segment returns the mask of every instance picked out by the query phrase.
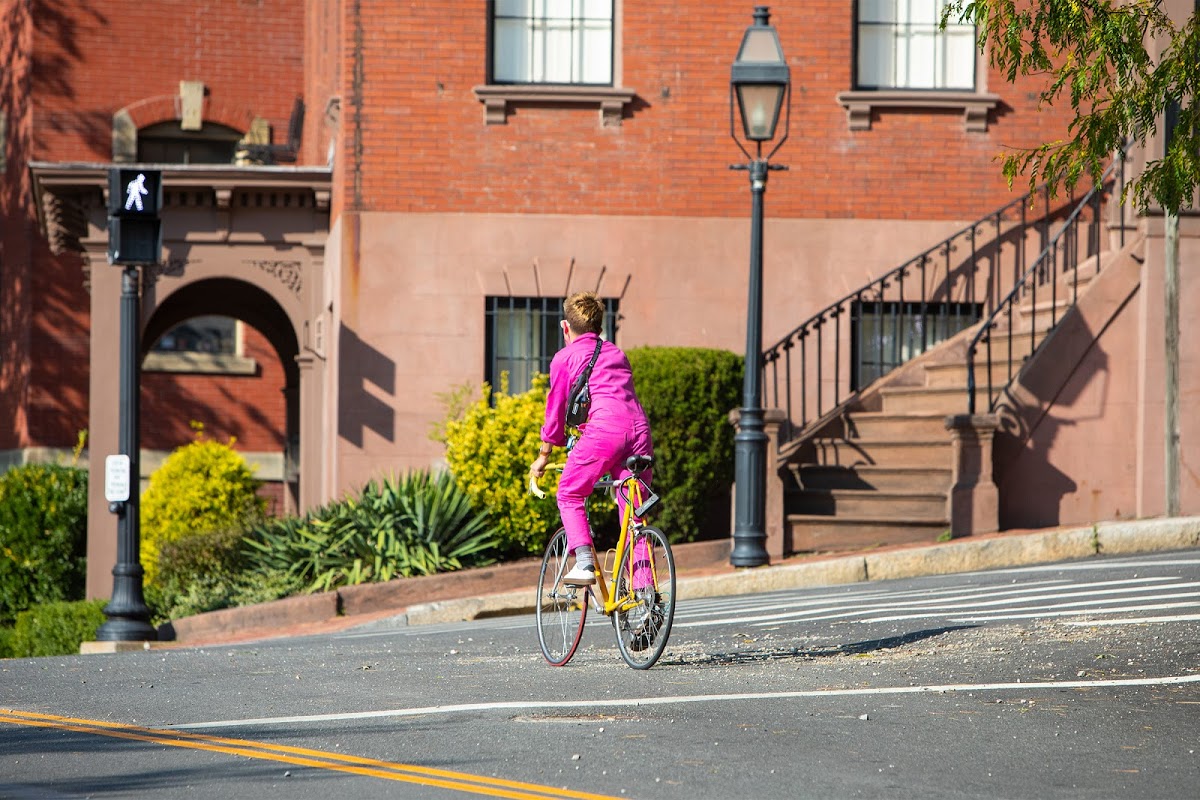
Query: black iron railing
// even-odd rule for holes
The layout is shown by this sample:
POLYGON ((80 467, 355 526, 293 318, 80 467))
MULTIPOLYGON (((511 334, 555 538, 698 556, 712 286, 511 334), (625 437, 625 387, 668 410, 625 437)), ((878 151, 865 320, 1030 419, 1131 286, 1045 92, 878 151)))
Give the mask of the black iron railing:
POLYGON ((998 402, 1046 337, 1078 299, 1080 266, 1093 259, 1096 274, 1101 268, 1102 207, 1105 195, 1111 191, 1118 198, 1120 217, 1117 223, 1121 248, 1125 243, 1124 206, 1119 204, 1120 193, 1125 184, 1124 159, 1123 153, 1106 169, 1099 186, 1090 190, 1074 208, 1019 281, 993 309, 967 347, 967 377, 968 413, 976 414, 978 389, 976 362, 980 348, 984 350, 987 413, 993 412, 998 402), (1029 327, 1015 325, 1023 311, 1029 327), (1066 276, 1070 276, 1066 286, 1060 286, 1066 276), (1115 170, 1118 174, 1115 187, 1113 177, 1115 170), (995 374, 993 366, 1003 367, 995 374))
POLYGON ((785 411, 787 422, 781 437, 781 447, 796 439, 889 369, 920 354, 996 309, 997 300, 1026 275, 1029 260, 1047 246, 1053 221, 1067 212, 1070 202, 1053 209, 1047 186, 1034 193, 1034 203, 1027 194, 992 212, 811 316, 763 353, 767 403, 785 411))

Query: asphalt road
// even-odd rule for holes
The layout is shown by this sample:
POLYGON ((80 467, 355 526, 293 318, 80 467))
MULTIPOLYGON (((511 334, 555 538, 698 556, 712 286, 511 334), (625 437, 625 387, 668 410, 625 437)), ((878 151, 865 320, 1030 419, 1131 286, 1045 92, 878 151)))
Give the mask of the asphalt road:
POLYGON ((680 603, 669 649, 654 669, 637 673, 621 662, 606 618, 591 620, 580 651, 568 667, 553 669, 541 661, 531 617, 507 617, 450 625, 374 629, 245 645, 0 662, 0 798, 150 797, 355 798, 559 797, 720 798, 1191 798, 1200 794, 1200 553, 1188 552, 744 596, 680 603))

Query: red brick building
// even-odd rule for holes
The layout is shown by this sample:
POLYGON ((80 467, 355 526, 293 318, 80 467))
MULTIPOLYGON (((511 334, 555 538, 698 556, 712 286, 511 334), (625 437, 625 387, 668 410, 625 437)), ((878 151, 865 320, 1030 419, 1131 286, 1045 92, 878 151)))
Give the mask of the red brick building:
MULTIPOLYGON (((215 438, 231 436, 278 488, 281 508, 304 507, 340 494, 382 471, 437 464, 442 453, 426 432, 441 415, 440 392, 510 370, 518 387, 553 354, 542 327, 569 291, 595 288, 610 304, 620 345, 689 345, 742 350, 745 339, 749 192, 730 133, 729 68, 754 8, 734 2, 594 0, 399 3, 394 0, 166 0, 148 5, 127 0, 2 0, 3 223, 0 271, 0 453, 10 464, 67 450, 86 427, 94 471, 116 447, 116 319, 121 271, 105 262, 104 175, 110 163, 160 163, 165 177, 165 264, 143 278, 143 468, 190 437, 189 420, 201 421, 215 438)), ((820 485, 799 477, 831 434, 781 398, 780 384, 808 397, 818 384, 859 402, 842 413, 883 414, 879 392, 865 391, 885 359, 871 367, 869 326, 932 307, 985 314, 1000 298, 1000 270, 978 271, 1016 252, 1036 258, 1041 227, 988 215, 1020 196, 1006 186, 994 157, 1004 148, 1026 147, 1063 134, 1066 114, 1038 107, 1036 83, 1007 84, 971 48, 974 30, 934 25, 938 3, 782 3, 771 11, 791 70, 790 137, 773 159, 791 170, 773 173, 766 196, 764 341, 771 344, 844 297, 847 321, 816 348, 858 358, 813 383, 771 383, 767 405, 785 407, 801 438, 772 449, 772 553, 829 544, 797 532, 820 485), (944 279, 911 273, 908 296, 855 291, 919 255, 930 266, 943 242, 944 279)), ((1127 301, 1102 328, 1123 331, 1105 363, 1106 387, 1129 386, 1121 411, 1045 403, 1072 421, 1049 446, 1037 441, 1038 421, 1010 442, 990 484, 993 526, 1030 526, 1163 513, 1154 372, 1152 313, 1127 301), (1023 458, 1067 477, 1053 494, 1029 504, 1023 458), (1079 444, 1098 441, 1135 467, 1090 474, 1079 444)), ((93 479, 89 593, 106 592, 115 528, 93 479)), ((933 511, 912 512, 921 536, 951 526, 950 489, 964 478, 948 457, 936 467, 933 511)), ((1126 227, 1109 207, 1089 223, 1118 252, 1117 230, 1144 244, 1114 262, 1154 253, 1154 219, 1126 227)), ((1152 304, 1161 284, 1132 269, 1133 294, 1152 304)), ((853 515, 849 524, 865 531, 895 509, 853 515)), ((960 393, 923 416, 966 411, 960 393)), ((850 502, 835 487, 816 499, 827 507, 850 502)), ((1200 487, 1185 485, 1183 508, 1200 507, 1200 487)), ((1078 399, 1103 390, 1091 379, 1069 394, 1078 399)), ((1050 358, 1073 376, 1097 368, 1050 358)), ((1072 206, 1061 197, 1049 209, 1060 221, 1072 206)), ((862 455, 862 464, 884 465, 879 452, 862 455)))

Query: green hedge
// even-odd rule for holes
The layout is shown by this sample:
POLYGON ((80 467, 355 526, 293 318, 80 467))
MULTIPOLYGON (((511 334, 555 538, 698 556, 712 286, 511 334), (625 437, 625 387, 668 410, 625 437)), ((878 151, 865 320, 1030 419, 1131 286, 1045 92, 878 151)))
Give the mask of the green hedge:
POLYGON ((743 357, 723 350, 674 347, 631 348, 627 353, 633 370, 636 389, 651 426, 655 450, 654 487, 663 500, 653 514, 655 523, 675 542, 727 537, 730 533, 730 497, 734 468, 734 429, 727 419, 730 411, 740 405, 743 376, 743 357))
POLYGON ((87 471, 73 466, 32 464, 12 468, 0 476, 0 625, 12 625, 18 613, 37 604, 83 598, 86 570, 87 471))
MULTIPOLYGON (((8 639, 9 657, 34 657, 79 654, 81 642, 94 640, 96 631, 106 620, 103 610, 107 600, 59 602, 37 605, 17 615, 16 623, 8 639)), ((0 638, 0 647, 4 640, 0 638)))

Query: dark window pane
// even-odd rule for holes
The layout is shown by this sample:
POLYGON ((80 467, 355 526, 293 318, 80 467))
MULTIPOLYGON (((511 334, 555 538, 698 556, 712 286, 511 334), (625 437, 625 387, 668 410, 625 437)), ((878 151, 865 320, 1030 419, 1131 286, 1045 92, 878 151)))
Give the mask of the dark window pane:
POLYGON ((888 301, 855 303, 852 309, 852 338, 851 345, 854 368, 851 390, 863 388, 892 370, 981 320, 982 305, 969 303, 929 303, 888 301))
MULTIPOLYGON (((495 389, 501 388, 501 373, 507 373, 509 393, 521 393, 532 387, 533 376, 537 373, 547 374, 554 354, 565 344, 560 329, 564 298, 487 297, 485 314, 485 379, 495 389)), ((615 341, 618 321, 618 300, 606 297, 603 301, 606 309, 603 336, 610 341, 615 341)))

